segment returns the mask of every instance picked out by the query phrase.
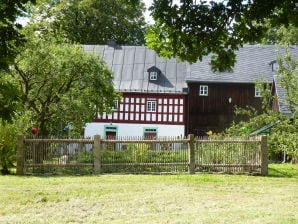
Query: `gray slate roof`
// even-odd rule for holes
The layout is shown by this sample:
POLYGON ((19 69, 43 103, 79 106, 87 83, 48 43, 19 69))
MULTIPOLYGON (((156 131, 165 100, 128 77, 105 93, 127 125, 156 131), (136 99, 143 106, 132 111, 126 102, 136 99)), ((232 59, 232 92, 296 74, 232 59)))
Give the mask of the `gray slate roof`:
POLYGON ((289 108, 289 105, 286 99, 286 90, 280 86, 279 82, 278 77, 277 75, 274 75, 274 80, 276 93, 278 102, 279 108, 278 108, 281 113, 290 115, 292 113, 289 108))
POLYGON ((199 61, 191 65, 190 71, 190 76, 186 77, 188 82, 200 82, 233 83, 253 83, 261 78, 269 83, 272 82, 273 75, 272 66, 270 63, 276 59, 277 51, 275 46, 263 45, 247 45, 240 49, 236 53, 236 59, 237 61, 233 69, 233 72, 212 72, 209 64, 210 60, 210 56, 204 57, 202 61, 199 61))
MULTIPOLYGON (((272 62, 276 61, 276 56, 279 51, 284 51, 281 47, 278 51, 276 46, 270 45, 247 45, 240 49, 236 53, 237 62, 232 72, 212 72, 209 64, 210 60, 210 56, 206 57, 201 61, 191 64, 179 61, 173 58, 166 60, 158 56, 154 51, 143 46, 126 46, 90 45, 83 45, 84 51, 96 54, 104 60, 111 69, 114 75, 114 84, 116 90, 126 92, 182 93, 187 87, 187 82, 240 83, 254 83, 261 78, 269 83, 273 80, 272 62), (161 72, 157 81, 149 81, 149 77, 148 68, 157 67, 161 72)), ((294 47, 294 51, 298 51, 298 47, 294 47)))
POLYGON ((187 86, 185 78, 189 69, 189 64, 186 62, 180 62, 174 59, 165 60, 158 56, 154 51, 143 46, 124 46, 92 45, 82 45, 85 51, 98 55, 106 62, 113 72, 115 89, 124 92, 133 92, 176 93, 183 93, 183 91, 187 86), (149 81, 149 75, 148 70, 154 66, 160 70, 159 78, 155 81, 149 81))

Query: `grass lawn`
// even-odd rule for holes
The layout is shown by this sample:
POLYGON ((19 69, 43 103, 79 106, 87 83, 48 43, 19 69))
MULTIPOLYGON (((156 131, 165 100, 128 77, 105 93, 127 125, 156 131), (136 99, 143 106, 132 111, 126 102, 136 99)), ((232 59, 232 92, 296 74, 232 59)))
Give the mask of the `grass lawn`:
POLYGON ((298 223, 298 166, 287 164, 271 164, 268 177, 239 175, 198 174, 194 175, 183 174, 179 175, 111 175, 89 176, 52 176, 48 177, 24 176, 0 176, 0 223, 148 223, 152 224, 159 223, 211 223, 271 223, 298 223))

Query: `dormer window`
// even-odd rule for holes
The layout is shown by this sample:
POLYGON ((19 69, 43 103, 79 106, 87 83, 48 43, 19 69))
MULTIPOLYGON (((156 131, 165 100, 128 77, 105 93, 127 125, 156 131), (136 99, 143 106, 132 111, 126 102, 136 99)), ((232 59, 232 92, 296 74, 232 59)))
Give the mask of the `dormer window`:
POLYGON ((149 76, 149 81, 154 81, 158 80, 158 77, 161 73, 160 69, 159 69, 155 66, 150 67, 147 71, 149 76))
POLYGON ((157 72, 156 71, 153 71, 149 72, 149 80, 153 81, 156 80, 157 80, 157 72))

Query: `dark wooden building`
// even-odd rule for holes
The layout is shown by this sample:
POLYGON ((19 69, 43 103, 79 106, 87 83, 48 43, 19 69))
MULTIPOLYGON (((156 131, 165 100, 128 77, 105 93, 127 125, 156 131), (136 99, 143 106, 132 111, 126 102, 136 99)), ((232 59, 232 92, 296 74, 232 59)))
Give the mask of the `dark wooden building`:
POLYGON ((212 72, 209 65, 210 57, 203 58, 203 61, 190 65, 190 74, 186 80, 189 89, 188 100, 188 109, 187 132, 197 135, 206 135, 207 131, 217 132, 221 132, 230 125, 232 121, 236 119, 234 112, 236 106, 243 108, 250 106, 260 111, 262 108, 262 100, 260 92, 256 87, 257 82, 262 82, 271 84, 275 68, 271 62, 276 57, 275 46, 254 46, 246 46, 237 51, 237 62, 232 72, 212 72))

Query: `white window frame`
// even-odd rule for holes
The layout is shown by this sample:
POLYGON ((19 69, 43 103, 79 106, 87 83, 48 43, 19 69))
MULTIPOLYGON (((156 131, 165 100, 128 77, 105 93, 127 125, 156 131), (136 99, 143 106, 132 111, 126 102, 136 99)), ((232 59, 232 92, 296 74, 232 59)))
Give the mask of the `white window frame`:
POLYGON ((149 112, 156 112, 157 105, 157 101, 155 100, 148 100, 146 104, 146 111, 149 112))
POLYGON ((199 95, 202 96, 208 96, 208 85, 200 85, 199 90, 199 95))
POLYGON ((151 71, 153 72, 149 72, 149 80, 153 81, 157 80, 157 72, 155 71, 151 71))
POLYGON ((262 97, 261 94, 260 90, 255 86, 255 97, 262 97))

